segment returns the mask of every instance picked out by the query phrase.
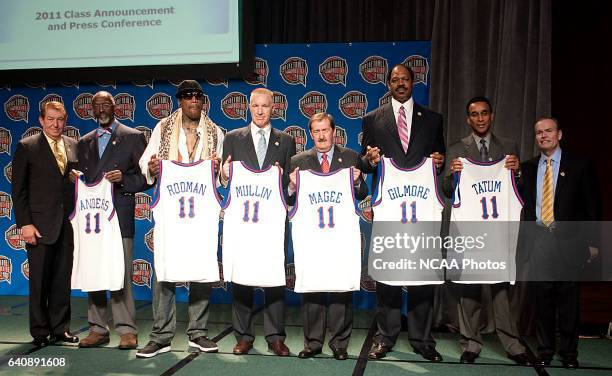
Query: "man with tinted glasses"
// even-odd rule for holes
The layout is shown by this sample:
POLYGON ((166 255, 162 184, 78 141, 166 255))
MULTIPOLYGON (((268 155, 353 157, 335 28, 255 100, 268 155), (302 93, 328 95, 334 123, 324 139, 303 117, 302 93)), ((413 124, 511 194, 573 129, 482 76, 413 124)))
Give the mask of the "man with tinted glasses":
MULTIPOLYGON (((178 87, 176 95, 180 108, 159 122, 153 131, 148 145, 139 162, 141 170, 149 184, 153 183, 159 174, 160 160, 170 160, 185 163, 189 163, 210 159, 214 160, 217 169, 219 160, 217 156, 221 155, 224 135, 220 128, 207 116, 202 112, 203 104, 203 91, 201 86, 196 80, 184 80, 178 87)), ((135 354, 140 358, 150 358, 162 353, 170 351, 170 344, 175 334, 176 327, 175 308, 175 282, 158 281, 154 277, 153 302, 153 315, 154 321, 149 343, 135 354)), ((203 352, 218 352, 218 346, 207 337, 207 324, 209 312, 209 300, 212 287, 212 283, 202 283, 190 282, 189 293, 189 322, 187 332, 189 339, 189 346, 203 352)))

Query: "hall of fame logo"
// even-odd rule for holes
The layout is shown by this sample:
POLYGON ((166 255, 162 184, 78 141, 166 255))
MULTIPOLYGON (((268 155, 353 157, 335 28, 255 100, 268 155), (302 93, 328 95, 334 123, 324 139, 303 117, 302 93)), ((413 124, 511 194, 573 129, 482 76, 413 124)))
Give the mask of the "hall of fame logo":
POLYGON ((283 62, 280 66, 280 75, 283 80, 287 83, 293 85, 302 84, 305 88, 306 84, 306 80, 308 73, 308 67, 306 62, 303 58, 297 57, 290 57, 283 62))
POLYGON ((229 82, 227 78, 206 78, 205 81, 212 86, 225 86, 227 89, 229 82))
POLYGON ((9 183, 12 183, 12 162, 9 162, 4 168, 4 175, 5 177, 9 183))
POLYGON ((4 104, 4 110, 6 115, 10 120, 17 121, 23 120, 27 123, 30 106, 28 98, 22 95, 18 94, 10 97, 4 104))
POLYGON ((317 113, 326 112, 327 108, 327 99, 325 95, 320 92, 316 91, 308 91, 299 101, 299 107, 301 112, 306 118, 310 119, 313 115, 317 113))
POLYGON ((339 126, 336 126, 335 131, 335 133, 334 144, 343 147, 345 147, 347 143, 347 134, 345 129, 339 126))
POLYGON ((212 288, 216 289, 220 288, 226 291, 227 291, 228 287, 228 283, 224 281, 223 270, 222 262, 218 261, 219 272, 220 280, 215 282, 212 282, 212 288))
POLYGON ((243 80, 248 84, 253 85, 260 85, 267 86, 267 82, 269 71, 268 64, 266 60, 256 57, 254 61, 254 71, 243 80))
POLYGON ((210 109, 210 100, 208 95, 207 94, 203 94, 202 99, 203 105, 202 109, 202 113, 207 117, 209 113, 210 109))
POLYGON ((183 288, 189 291, 190 282, 178 282, 176 283, 175 284, 176 288, 183 288))
POLYGON ((362 78, 367 82, 371 84, 376 84, 381 83, 386 85, 386 77, 388 69, 388 63, 386 59, 380 56, 374 55, 365 59, 359 66, 359 72, 362 78))
POLYGON ((132 281, 134 285, 141 286, 146 286, 151 288, 152 270, 151 263, 145 260, 141 259, 135 259, 132 263, 133 272, 132 281))
POLYGON ((144 80, 133 80, 131 81, 134 86, 141 87, 148 87, 152 89, 154 88, 154 79, 149 79, 151 80, 142 79, 144 80))
POLYGON ((7 129, 3 127, 0 127, 0 154, 3 153, 10 155, 10 150, 12 142, 12 137, 11 132, 7 129))
POLYGON ((111 87, 114 89, 116 89, 116 81, 110 80, 108 81, 97 81, 95 82, 98 86, 103 87, 111 87))
POLYGON ((153 253, 154 251, 154 228, 151 228, 144 236, 144 242, 149 251, 153 253))
POLYGON ((141 192, 135 193, 135 218, 139 220, 147 220, 151 221, 152 217, 152 212, 150 208, 150 205, 152 201, 152 197, 148 194, 141 192))
POLYGON ((330 84, 341 84, 346 87, 346 82, 348 71, 348 66, 346 60, 340 57, 336 56, 332 56, 327 58, 324 62, 319 65, 319 73, 322 79, 326 82, 330 84))
POLYGON ((160 120, 168 116, 172 113, 173 103, 172 98, 167 94, 162 92, 158 92, 149 98, 146 102, 146 109, 150 116, 156 119, 160 120))
POLYGON ((218 127, 222 132, 224 136, 226 135, 228 130, 226 128, 219 126, 218 127))
POLYGON ((365 221, 368 223, 372 223, 373 217, 373 215, 371 203, 372 196, 368 195, 365 199, 361 200, 358 204, 359 212, 360 217, 365 221))
POLYGON ((138 130, 144 134, 147 144, 148 144, 152 134, 152 130, 149 128, 145 126, 136 126, 135 129, 138 130))
POLYGON ((295 271, 295 267, 293 263, 288 263, 286 269, 286 289, 292 291, 294 290, 296 278, 295 271))
POLYGON ((22 139, 35 135, 42 133, 42 128, 35 126, 36 127, 31 127, 29 128, 22 134, 21 139, 22 139))
POLYGON ((11 285, 11 277, 13 268, 12 265, 12 261, 7 256, 1 255, 0 256, 0 282, 6 282, 11 285))
POLYGON ((339 108, 344 116, 351 119, 355 119, 362 118, 366 113, 368 104, 366 95, 359 91, 350 91, 339 99, 339 108))
POLYGON ((296 125, 292 125, 288 127, 283 131, 288 134, 294 138, 296 146, 296 153, 299 153, 305 150, 305 146, 307 142, 307 135, 305 129, 302 128, 296 125))
POLYGON ((93 94, 89 93, 82 93, 75 98, 73 102, 73 109, 75 113, 80 119, 85 120, 92 119, 94 118, 92 104, 93 94))
POLYGON ((168 84, 169 83, 173 86, 178 87, 183 80, 168 80, 168 84))
POLYGON ((22 236, 21 229, 14 224, 5 231, 5 239, 7 243, 12 249, 17 250, 25 250, 25 242, 22 236))
POLYGON ((427 86, 427 77, 429 70, 429 65, 427 60, 425 57, 418 55, 411 55, 404 60, 401 64, 413 70, 414 76, 414 84, 421 83, 427 86))
POLYGON ((64 81, 59 83, 65 87, 73 87, 79 89, 80 85, 78 81, 64 81))
POLYGON ((30 274, 30 269, 28 260, 26 259, 21 265, 21 272, 25 279, 29 280, 30 274))
POLYGON ((271 119, 281 119, 286 122, 286 115, 288 106, 287 99, 286 95, 280 92, 274 91, 273 93, 273 97, 271 115, 271 119))
POLYGON ((5 217, 11 219, 11 212, 13 204, 12 201, 11 195, 5 192, 1 191, 0 192, 0 218, 5 217))
POLYGON ((132 121, 134 120, 135 105, 135 101, 134 96, 127 93, 120 93, 114 96, 115 102, 114 113, 116 118, 122 120, 128 119, 132 121))
POLYGON ((64 128, 63 135, 64 135, 75 140, 75 141, 79 141, 80 137, 80 133, 79 129, 73 126, 67 126, 64 128))
POLYGON ((221 104, 221 108, 226 117, 236 120, 237 119, 241 119, 246 120, 247 115, 248 103, 246 95, 242 93, 234 91, 229 93, 222 99, 221 104))
POLYGON ((25 83, 25 86, 35 89, 41 89, 46 90, 46 86, 44 82, 28 82, 30 83, 25 83))
POLYGON ((382 106, 386 104, 391 102, 392 96, 390 92, 388 92, 385 94, 380 98, 379 99, 379 106, 382 106))
POLYGON ((39 112, 42 111, 43 105, 49 102, 54 101, 64 104, 63 98, 58 94, 56 93, 51 93, 49 94, 48 94, 43 98, 39 101, 39 112))

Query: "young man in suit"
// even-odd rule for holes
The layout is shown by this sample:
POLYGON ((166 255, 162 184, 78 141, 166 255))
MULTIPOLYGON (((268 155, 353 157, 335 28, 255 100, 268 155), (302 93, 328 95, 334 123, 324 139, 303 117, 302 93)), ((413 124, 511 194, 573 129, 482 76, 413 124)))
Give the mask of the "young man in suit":
MULTIPOLYGON (((286 195, 290 169, 291 158, 296 152, 295 140, 288 134, 273 128, 270 121, 273 95, 270 90, 263 88, 256 88, 251 92, 249 106, 252 119, 251 123, 245 127, 228 132, 223 143, 223 159, 224 163, 221 176, 221 182, 226 184, 229 173, 229 165, 231 161, 242 161, 251 168, 258 169, 263 169, 275 164, 283 169, 283 190, 286 195)), ((233 325, 236 337, 238 341, 232 352, 236 355, 247 354, 252 347, 255 337, 253 331, 253 287, 233 283, 233 325)), ((264 320, 264 330, 269 349, 279 356, 289 356, 289 350, 284 342, 286 336, 284 326, 284 286, 264 288, 265 297, 264 320)), ((285 225, 285 237, 288 232, 285 225)))
POLYGON ((78 342, 78 338, 69 332, 71 278, 73 255, 73 236, 72 227, 68 218, 74 207, 74 185, 69 178, 69 172, 77 160, 77 141, 63 135, 67 115, 64 104, 54 101, 45 103, 42 107, 39 122, 42 128, 42 132, 24 139, 18 143, 12 163, 13 169, 12 195, 14 206, 16 225, 21 229, 23 238, 26 243, 27 255, 30 269, 29 290, 29 313, 30 333, 34 339, 33 344, 38 347, 45 346, 51 341, 74 343, 78 342))
MULTIPOLYGON (((529 364, 530 360, 525 351, 525 347, 520 343, 518 331, 515 320, 511 314, 508 295, 509 283, 500 283, 491 285, 471 284, 453 284, 453 289, 458 296, 458 317, 461 336, 460 342, 462 351, 460 363, 473 363, 478 357, 482 347, 482 339, 480 333, 481 298, 483 293, 492 294, 494 324, 498 336, 507 353, 509 358, 520 364, 529 364)), ((453 173, 462 170, 462 163, 458 158, 465 157, 484 162, 496 161, 505 157, 505 167, 517 172, 519 168, 519 150, 516 141, 496 135, 490 130, 495 116, 490 102, 486 97, 474 97, 467 102, 466 109, 467 116, 466 120, 472 131, 471 134, 449 145, 446 156, 451 162, 447 165, 444 175, 444 190, 447 197, 451 197, 452 189, 451 182, 453 173)))
MULTIPOLYGON (((302 314, 305 343, 304 349, 298 354, 298 358, 310 358, 321 353, 325 337, 326 327, 330 326, 330 336, 329 345, 333 352, 334 359, 343 360, 348 358, 347 348, 352 329, 352 292, 342 292, 340 293, 302 293, 302 314), (326 302, 329 295, 328 315, 326 319, 326 302)), ((310 170, 327 173, 344 168, 354 168, 354 187, 355 197, 359 200, 365 199, 368 193, 368 189, 358 168, 360 156, 354 151, 334 144, 336 132, 335 123, 332 115, 324 113, 317 113, 310 118, 309 123, 310 134, 315 146, 292 157, 289 190, 290 198, 295 199, 296 177, 296 170, 310 170)))
MULTIPOLYGON (((399 167, 406 168, 413 167, 426 157, 432 157, 437 168, 441 169, 444 163, 445 148, 441 115, 425 108, 414 101, 412 97, 412 90, 414 82, 414 74, 410 68, 400 64, 390 70, 387 77, 387 85, 392 97, 390 102, 377 108, 364 116, 362 123, 363 137, 361 166, 364 173, 373 173, 373 188, 378 180, 376 167, 381 155, 392 158, 399 167)), ((408 286, 408 329, 410 342, 416 353, 431 361, 441 361, 442 357, 435 349, 435 341, 431 335, 431 329, 433 318, 433 303, 435 292, 434 285, 408 286)), ((401 328, 402 291, 400 286, 392 286, 377 282, 378 311, 377 318, 377 330, 369 357, 373 359, 379 359, 385 356, 394 346, 401 328)))
MULTIPOLYGON (((135 202, 135 194, 148 188, 145 178, 141 173, 138 162, 146 146, 146 139, 140 131, 128 127, 118 122, 114 117, 115 102, 111 93, 99 90, 92 98, 92 106, 93 114, 99 126, 81 138, 78 144, 78 168, 72 172, 77 179, 82 174, 86 183, 91 184, 104 178, 114 184, 113 197, 122 237, 125 268, 124 285, 123 289, 111 292, 111 304, 114 327, 120 337, 119 349, 135 349, 137 345, 137 328, 135 320, 135 307, 132 292, 132 270, 133 241, 135 230, 134 216, 135 202)), ((96 347, 109 343, 109 332, 106 291, 89 292, 88 322, 90 327, 88 336, 79 342, 79 347, 85 348, 96 347)), ((90 273, 97 273, 94 269, 90 273)))

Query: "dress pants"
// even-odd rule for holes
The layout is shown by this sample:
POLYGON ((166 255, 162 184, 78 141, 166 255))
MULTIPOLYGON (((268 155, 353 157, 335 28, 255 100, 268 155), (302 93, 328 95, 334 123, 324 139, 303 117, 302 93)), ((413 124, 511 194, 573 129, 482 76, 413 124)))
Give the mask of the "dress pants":
MULTIPOLYGON (((235 335, 238 341, 243 340, 251 342, 255 339, 253 318, 254 304, 253 297, 254 291, 254 287, 233 283, 232 288, 233 301, 232 306, 232 318, 235 335)), ((265 294, 264 313, 264 333, 266 341, 270 343, 280 340, 284 340, 286 336, 284 325, 284 312, 285 310, 284 295, 285 286, 280 286, 276 287, 267 287, 263 289, 265 294)))
POLYGON ((304 337, 305 339, 304 344, 309 348, 315 350, 322 349, 328 324, 330 337, 329 342, 330 349, 347 349, 352 329, 353 316, 352 307, 353 292, 343 292, 341 293, 306 293, 302 294, 302 304, 301 308, 303 323, 304 337), (329 305, 327 302, 329 297, 329 305))
POLYGON ((537 352, 541 356, 547 358, 552 358, 555 352, 555 342, 556 338, 555 333, 558 324, 560 338, 559 349, 559 354, 563 357, 578 357, 578 341, 579 337, 578 333, 579 317, 579 287, 577 283, 572 281, 555 281, 553 282, 534 282, 536 294, 537 302, 536 336, 538 344, 537 352))

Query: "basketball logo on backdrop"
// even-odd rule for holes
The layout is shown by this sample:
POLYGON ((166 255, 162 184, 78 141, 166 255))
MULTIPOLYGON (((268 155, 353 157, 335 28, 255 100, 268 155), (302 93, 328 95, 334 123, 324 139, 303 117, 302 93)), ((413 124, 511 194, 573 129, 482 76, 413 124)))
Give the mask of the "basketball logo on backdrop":
POLYGON ((38 127, 30 127, 22 134, 21 139, 22 139, 35 135, 42 133, 42 128, 38 127))
POLYGON ((69 81, 64 81, 66 82, 61 82, 60 84, 65 87, 73 87, 78 89, 80 86, 78 81, 73 82, 69 81))
POLYGON ((148 87, 152 89, 154 88, 153 83, 154 83, 154 79, 150 79, 152 80, 133 80, 132 83, 134 86, 141 87, 148 87))
POLYGON ((145 126, 136 126, 135 129, 138 130, 144 134, 147 144, 148 144, 152 134, 152 130, 149 128, 145 126))
POLYGON ((291 125, 283 131, 288 134, 294 138, 296 146, 296 153, 304 151, 307 140, 307 136, 306 131, 302 128, 296 125, 291 125))
POLYGON ((319 65, 319 73, 322 79, 326 82, 330 84, 341 84, 346 86, 346 82, 348 71, 348 66, 346 60, 340 57, 336 56, 332 56, 327 58, 324 62, 319 65))
POLYGON ((156 119, 160 120, 164 118, 169 116, 172 112, 173 105, 172 98, 167 94, 162 92, 158 92, 149 98, 146 102, 146 109, 150 116, 156 119))
POLYGON ((388 92, 385 94, 380 98, 379 99, 379 106, 382 106, 386 104, 391 102, 392 96, 390 92, 388 92))
POLYGON ((227 134, 227 129, 223 127, 219 126, 217 126, 222 132, 224 136, 227 134))
POLYGON ((243 80, 250 85, 260 85, 267 86, 267 80, 269 72, 267 61, 263 59, 256 57, 254 61, 254 71, 250 74, 243 80))
POLYGON ((295 286, 296 275, 295 272, 295 267, 293 263, 288 263, 286 269, 286 289, 293 291, 295 286))
POLYGON ((357 141, 360 146, 362 146, 363 138, 363 132, 359 132, 359 133, 357 137, 357 141))
POLYGON ((283 80, 287 83, 293 85, 302 84, 305 88, 306 84, 306 80, 308 72, 308 67, 306 62, 303 58, 297 57, 290 57, 283 62, 280 67, 280 75, 283 80))
POLYGON ((366 113, 368 104, 366 96, 364 93, 357 91, 350 91, 339 99, 339 107, 344 116, 351 119, 355 119, 362 118, 366 113))
POLYGON ((0 217, 5 217, 11 219, 12 201, 11 195, 5 192, 1 191, 0 191, 0 217))
POLYGON ((315 114, 318 113, 326 112, 327 108, 327 100, 325 95, 320 92, 316 91, 310 91, 303 96, 299 101, 299 106, 300 110, 305 117, 309 119, 315 114))
POLYGON ((145 244, 149 250, 153 253, 154 251, 154 229, 152 228, 145 234, 144 239, 145 244))
POLYGON ((10 151, 12 140, 11 132, 7 129, 2 127, 0 127, 0 154, 5 153, 10 155, 10 151))
POLYGON ((411 55, 402 62, 402 66, 403 65, 409 68, 413 71, 414 75, 414 84, 421 83, 427 86, 427 75, 429 71, 429 67, 427 59, 425 57, 418 55, 411 55))
POLYGON ((286 115, 288 106, 287 99, 286 95, 280 92, 274 91, 273 94, 271 117, 273 119, 281 119, 286 122, 286 115))
POLYGON ((151 216, 151 212, 150 205, 152 201, 152 197, 145 193, 139 192, 135 194, 135 219, 142 220, 146 219, 150 221, 152 217, 151 216))
POLYGON ((371 203, 371 195, 368 195, 365 199, 361 200, 358 204, 358 207, 360 211, 360 217, 365 221, 369 223, 372 223, 373 215, 371 203))
POLYGON ((335 145, 339 145, 340 146, 345 147, 347 143, 347 134, 345 129, 339 126, 336 126, 335 130, 336 130, 335 134, 334 143, 335 145))
POLYGON ((184 288, 188 291, 189 291, 189 287, 190 283, 188 282, 178 282, 174 285, 178 288, 184 288))
POLYGON ((248 104, 246 95, 242 93, 233 91, 235 92, 228 93, 221 101, 221 108, 226 117, 236 120, 237 119, 241 119, 246 120, 248 104))
POLYGON ((44 82, 33 82, 29 83, 25 83, 25 86, 35 89, 41 89, 46 90, 46 87, 44 82))
POLYGON ((21 272, 24 277, 28 280, 29 280, 30 276, 30 269, 28 260, 26 259, 21 265, 21 272))
POLYGON ((388 64, 386 59, 380 56, 375 55, 367 58, 359 65, 359 72, 362 78, 367 82, 371 84, 376 84, 381 83, 386 85, 386 76, 388 69, 388 64))
POLYGON ((182 81, 182 80, 177 81, 175 80, 168 80, 168 82, 172 85, 176 87, 178 87, 182 81))
POLYGON ((141 259, 135 259, 132 264, 133 272, 132 280, 135 285, 140 286, 146 286, 151 288, 151 284, 152 272, 151 263, 145 260, 141 259))
POLYGON ((95 82, 98 86, 103 87, 111 87, 115 89, 116 89, 116 81, 112 81, 113 80, 109 81, 105 81, 95 82))
POLYGON ((115 102, 114 113, 116 118, 122 120, 128 119, 134 121, 135 104, 135 100, 133 96, 127 93, 120 93, 114 96, 115 102))
POLYGON ((228 79, 222 78, 207 78, 205 79, 207 83, 213 86, 225 86, 227 89, 228 85, 228 79))
POLYGON ((5 239, 7 243, 12 249, 17 250, 25 250, 25 242, 22 236, 21 229, 14 224, 5 231, 5 239))
POLYGON ((67 126, 64 128, 63 135, 64 135, 73 139, 76 141, 79 141, 80 137, 80 132, 76 127, 72 126, 67 126))
POLYGON ((0 256, 0 282, 8 282, 10 285, 11 283, 12 265, 12 261, 7 256, 1 255, 0 256))
POLYGON ((73 109, 76 115, 81 119, 85 120, 94 118, 92 104, 93 94, 89 93, 83 93, 78 95, 73 102, 73 109))
POLYGON ((54 93, 49 93, 51 94, 47 94, 44 98, 39 101, 39 111, 42 111, 43 105, 49 102, 54 101, 64 104, 63 98, 58 94, 54 93))
POLYGON ((202 109, 202 113, 206 116, 208 116, 210 108, 210 100, 208 95, 204 94, 203 93, 202 99, 203 105, 202 109))
POLYGON ((24 120, 27 124, 28 120, 28 115, 30 106, 28 98, 22 95, 18 94, 10 97, 4 104, 4 110, 6 115, 10 120, 17 121, 24 120))
POLYGON ((4 175, 6 179, 7 179, 9 183, 12 183, 12 162, 10 162, 5 166, 4 171, 4 175))

